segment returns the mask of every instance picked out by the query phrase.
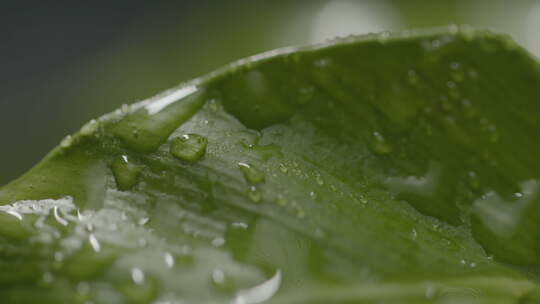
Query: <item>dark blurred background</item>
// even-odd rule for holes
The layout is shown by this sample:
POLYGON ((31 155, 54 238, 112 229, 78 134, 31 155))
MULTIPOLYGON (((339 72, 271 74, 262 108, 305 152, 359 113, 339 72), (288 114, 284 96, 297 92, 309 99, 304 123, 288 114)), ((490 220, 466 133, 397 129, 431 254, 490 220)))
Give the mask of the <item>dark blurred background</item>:
POLYGON ((294 1, 258 0, 208 0, 164 2, 135 0, 97 1, 20 1, 9 3, 4 0, 0 6, 0 186, 18 176, 35 164, 67 134, 74 132, 85 122, 113 110, 124 103, 131 103, 148 97, 158 92, 208 72, 231 61, 266 50, 284 46, 319 42, 336 36, 437 26, 447 26, 454 23, 471 25, 507 33, 536 56, 540 56, 540 0, 445 0, 298 0, 294 1))

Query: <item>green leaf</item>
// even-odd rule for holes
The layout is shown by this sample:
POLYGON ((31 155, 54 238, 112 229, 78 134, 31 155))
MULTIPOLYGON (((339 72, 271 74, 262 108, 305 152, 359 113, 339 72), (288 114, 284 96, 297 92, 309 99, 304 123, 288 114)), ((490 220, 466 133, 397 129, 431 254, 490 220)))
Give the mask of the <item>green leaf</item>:
POLYGON ((537 303, 540 272, 540 203, 539 193, 540 65, 507 37, 465 28, 415 33, 370 35, 337 40, 322 45, 273 51, 241 61, 152 98, 120 109, 87 124, 73 136, 69 136, 28 173, 0 189, 0 297, 3 303, 184 303, 476 303, 537 303))

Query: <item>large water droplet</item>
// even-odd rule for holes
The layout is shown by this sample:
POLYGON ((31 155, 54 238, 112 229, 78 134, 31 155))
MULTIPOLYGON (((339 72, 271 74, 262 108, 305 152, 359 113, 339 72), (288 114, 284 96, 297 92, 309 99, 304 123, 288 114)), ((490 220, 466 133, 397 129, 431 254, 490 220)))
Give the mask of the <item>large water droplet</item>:
POLYGON ((265 178, 265 176, 264 172, 252 165, 247 163, 240 162, 238 165, 239 169, 241 170, 244 176, 244 177, 249 183, 256 184, 264 182, 265 178))
POLYGON ((138 181, 139 176, 143 168, 134 164, 130 161, 127 155, 122 155, 114 160, 111 166, 112 171, 117 185, 118 189, 123 191, 131 189, 138 181))
POLYGON ((175 157, 181 160, 188 162, 195 162, 205 155, 208 141, 207 138, 197 134, 186 134, 179 137, 172 139, 170 146, 170 153, 175 157))

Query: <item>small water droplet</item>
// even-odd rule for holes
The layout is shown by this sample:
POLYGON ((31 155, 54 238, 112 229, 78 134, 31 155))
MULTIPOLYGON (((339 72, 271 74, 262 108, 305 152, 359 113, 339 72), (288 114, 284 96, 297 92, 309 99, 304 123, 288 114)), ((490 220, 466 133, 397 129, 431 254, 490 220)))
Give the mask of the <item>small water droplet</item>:
POLYGON ((468 263, 463 259, 461 259, 460 262, 460 264, 465 265, 468 263))
POLYGON ((131 277, 134 283, 138 285, 140 285, 144 283, 145 279, 145 275, 143 271, 139 268, 135 268, 132 268, 130 272, 131 273, 131 277))
POLYGON ((127 155, 122 155, 114 160, 111 167, 116 183, 118 189, 123 191, 131 189, 138 181, 139 176, 143 168, 132 163, 129 159, 127 155))
POLYGON ((71 146, 73 142, 73 139, 71 135, 67 135, 60 143, 60 147, 65 148, 67 148, 71 146))
POLYGON ((317 195, 314 191, 310 191, 312 192, 309 192, 310 197, 314 199, 317 199, 318 196, 317 195))
POLYGON ((234 228, 243 230, 247 230, 248 228, 248 224, 247 224, 243 222, 234 222, 230 225, 234 228))
POLYGON ((185 134, 183 135, 172 139, 170 145, 169 152, 176 158, 188 162, 196 162, 205 155, 208 142, 207 138, 197 134, 185 134))
POLYGON ((165 252, 164 255, 164 261, 167 268, 173 268, 175 264, 175 262, 174 258, 171 253, 167 252, 165 252))
POLYGON ((415 228, 413 228, 412 231, 412 240, 416 240, 417 238, 417 232, 415 228))
POLYGON ((279 170, 283 173, 285 174, 288 173, 288 168, 282 163, 280 164, 279 165, 279 170))
POLYGON ((147 222, 148 224, 149 218, 147 217, 142 217, 144 218, 140 218, 138 221, 138 224, 141 225, 141 226, 146 224, 147 222))
POLYGON ((392 147, 386 140, 379 132, 375 132, 371 135, 373 135, 372 145, 371 146, 374 153, 381 155, 386 155, 391 153, 393 149, 392 147))
POLYGON ((471 262, 469 265, 471 268, 475 268, 477 265, 475 262, 471 262))
POLYGON ((224 245, 225 243, 225 242, 224 238, 218 237, 220 238, 216 238, 211 241, 212 245, 216 247, 220 247, 224 245))
POLYGON ((79 132, 80 134, 84 136, 88 136, 94 134, 97 130, 99 126, 99 123, 94 119, 92 119, 84 125, 81 128, 79 132))
POLYGON ((215 269, 212 271, 211 278, 211 282, 213 287, 219 291, 229 293, 235 290, 234 282, 233 281, 223 270, 219 269, 215 269))
POLYGON ((262 195, 260 191, 254 186, 249 187, 248 196, 252 201, 257 203, 261 201, 262 195))
POLYGON ((264 182, 265 178, 265 176, 264 172, 252 165, 247 163, 240 162, 238 165, 239 169, 241 170, 244 176, 244 177, 249 183, 256 184, 264 182))

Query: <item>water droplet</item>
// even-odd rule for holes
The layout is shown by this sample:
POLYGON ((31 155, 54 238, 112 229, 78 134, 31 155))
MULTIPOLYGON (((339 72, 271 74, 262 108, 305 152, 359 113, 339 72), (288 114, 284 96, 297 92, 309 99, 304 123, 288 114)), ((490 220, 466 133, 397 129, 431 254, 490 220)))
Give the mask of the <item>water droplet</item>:
POLYGON ((225 243, 225 242, 224 238, 218 237, 220 238, 216 238, 211 241, 212 245, 216 247, 220 247, 224 245, 225 243))
POLYGON ((378 132, 375 132, 371 135, 373 135, 372 145, 371 146, 374 153, 381 155, 385 155, 391 153, 393 149, 391 145, 390 144, 386 142, 385 138, 378 132))
POLYGON ((147 217, 142 217, 144 218, 140 218, 138 221, 138 224, 141 225, 141 226, 146 224, 147 222, 148 224, 149 218, 147 217))
POLYGON ((59 215, 58 206, 54 206, 53 210, 53 214, 56 221, 62 225, 65 226, 69 225, 68 224, 68 222, 63 218, 59 215))
POLYGON ((171 253, 167 252, 165 252, 164 255, 164 259, 165 265, 169 268, 173 268, 175 264, 175 262, 174 258, 171 253))
POLYGON ((94 134, 97 130, 99 126, 99 123, 94 119, 91 120, 81 127, 79 133, 84 136, 88 136, 94 134))
POLYGON ((262 195, 260 191, 255 186, 251 186, 248 192, 248 196, 252 201, 257 203, 261 201, 262 195))
POLYGON ((469 265, 471 268, 475 268, 477 265, 475 262, 471 262, 469 265))
POLYGON ((97 239, 94 234, 90 234, 88 238, 90 244, 92 248, 95 252, 100 252, 101 248, 99 241, 97 239))
POLYGON ((279 165, 279 169, 282 173, 286 174, 288 172, 288 168, 283 164, 282 163, 279 165))
POLYGON ((412 240, 416 240, 417 238, 417 232, 415 228, 413 228, 412 231, 412 240))
POLYGON ((131 273, 131 277, 134 283, 138 285, 140 285, 144 283, 145 279, 145 275, 143 271, 139 268, 135 268, 132 268, 130 272, 131 273))
POLYGON ((235 289, 234 283, 232 279, 228 276, 226 274, 223 270, 219 269, 215 269, 212 271, 211 278, 211 282, 213 287, 222 292, 224 292, 229 293, 234 291, 235 289))
POLYGON ((134 164, 129 160, 127 155, 122 155, 114 160, 111 167, 116 183, 118 189, 123 191, 131 189, 138 181, 139 176, 143 168, 134 164))
POLYGON ((316 199, 317 199, 318 196, 317 195, 314 191, 311 191, 309 194, 311 198, 316 199))
POLYGON ((241 162, 237 164, 239 168, 242 172, 244 176, 244 177, 249 183, 256 184, 264 182, 265 178, 265 173, 254 166, 246 163, 241 162))
POLYGON ((60 143, 60 147, 65 148, 67 148, 71 146, 73 142, 73 137, 71 135, 67 135, 60 143))
POLYGON ((171 140, 170 149, 170 153, 175 157, 181 160, 188 162, 196 162, 205 155, 208 141, 207 138, 197 134, 185 134, 180 137, 177 137, 171 140))
POLYGON ((249 229, 248 228, 248 224, 247 224, 243 222, 234 222, 230 225, 234 228, 245 230, 249 229))

